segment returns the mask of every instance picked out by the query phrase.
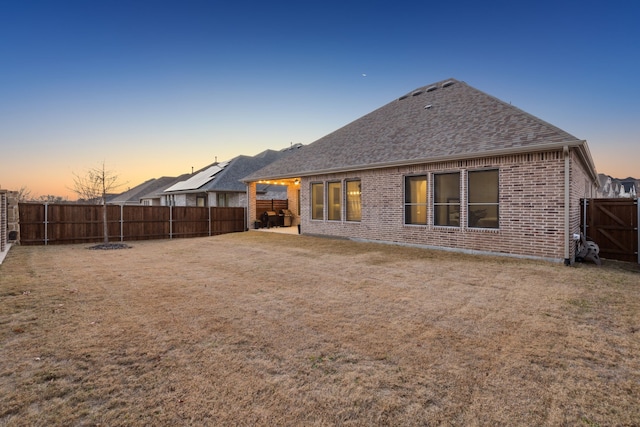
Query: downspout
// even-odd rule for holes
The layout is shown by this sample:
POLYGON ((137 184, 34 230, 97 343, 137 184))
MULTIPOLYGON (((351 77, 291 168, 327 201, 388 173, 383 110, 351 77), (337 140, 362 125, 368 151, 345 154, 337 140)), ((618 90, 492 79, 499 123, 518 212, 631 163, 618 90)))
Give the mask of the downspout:
POLYGON ((564 263, 567 267, 571 264, 570 255, 570 246, 571 242, 570 229, 570 152, 569 147, 565 145, 563 148, 564 158, 564 235, 565 245, 564 252, 564 263))
POLYGON ((248 185, 245 181, 246 189, 246 193, 245 214, 245 231, 248 231, 250 226, 249 210, 250 204, 250 185, 248 185))

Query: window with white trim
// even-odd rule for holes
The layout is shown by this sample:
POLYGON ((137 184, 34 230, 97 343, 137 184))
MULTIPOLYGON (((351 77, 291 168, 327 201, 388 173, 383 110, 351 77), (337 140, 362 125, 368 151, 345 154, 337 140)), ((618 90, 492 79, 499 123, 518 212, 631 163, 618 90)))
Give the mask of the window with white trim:
POLYGON ((361 221, 361 180, 349 180, 345 182, 346 190, 346 221, 361 221))
POLYGON ((418 176, 406 176, 404 192, 405 200, 404 204, 405 210, 405 224, 410 224, 427 225, 427 175, 420 175, 418 176))
POLYGON ((342 218, 342 182, 328 182, 327 189, 327 203, 328 213, 327 211, 328 220, 335 221, 340 221, 342 218))
POLYGON ((499 170, 483 170, 481 171, 468 171, 468 193, 467 197, 468 203, 467 209, 468 215, 468 227, 473 228, 499 228, 499 170))
POLYGON ((223 193, 219 192, 217 193, 216 194, 216 206, 221 207, 229 207, 230 205, 230 194, 228 193, 223 193))
POLYGON ((316 220, 320 220, 324 219, 324 183, 311 183, 311 219, 316 220))
POLYGON ((460 172, 455 173, 451 173, 435 174, 433 178, 434 186, 434 225, 441 226, 449 226, 460 227, 460 172))

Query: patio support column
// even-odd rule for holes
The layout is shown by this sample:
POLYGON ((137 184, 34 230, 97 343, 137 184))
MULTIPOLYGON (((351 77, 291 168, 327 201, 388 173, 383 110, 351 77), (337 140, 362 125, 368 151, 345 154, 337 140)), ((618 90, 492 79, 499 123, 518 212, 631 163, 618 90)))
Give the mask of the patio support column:
POLYGON ((296 180, 287 184, 287 189, 288 208, 294 215, 292 225, 297 225, 301 222, 298 214, 299 210, 298 202, 299 204, 298 196, 298 192, 300 188, 300 184, 295 184, 296 180))
POLYGON ((248 182, 247 185, 247 194, 246 217, 246 223, 247 229, 253 228, 254 222, 257 220, 256 215, 256 182, 248 182))

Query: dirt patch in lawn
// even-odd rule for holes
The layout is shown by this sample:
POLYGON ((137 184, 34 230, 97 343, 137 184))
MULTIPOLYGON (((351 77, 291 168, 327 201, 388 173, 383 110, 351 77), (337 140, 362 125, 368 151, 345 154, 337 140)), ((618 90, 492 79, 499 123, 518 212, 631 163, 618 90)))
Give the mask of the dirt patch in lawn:
POLYGON ((135 242, 126 251, 89 251, 85 246, 13 247, 0 270, 0 425, 439 425, 637 425, 640 415, 640 273, 615 264, 566 266, 551 263, 466 255, 395 246, 256 232, 248 232, 208 238, 135 242))

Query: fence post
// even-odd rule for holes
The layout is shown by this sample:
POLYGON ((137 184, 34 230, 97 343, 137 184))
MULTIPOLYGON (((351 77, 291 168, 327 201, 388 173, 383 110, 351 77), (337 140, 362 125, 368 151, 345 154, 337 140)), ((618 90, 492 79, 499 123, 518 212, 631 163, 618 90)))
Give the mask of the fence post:
POLYGON ((172 239, 173 235, 172 224, 173 226, 173 220, 172 216, 173 210, 173 205, 170 205, 169 207, 170 211, 169 226, 169 238, 172 239))
POLYGON ((123 221, 124 223, 123 214, 123 204, 121 204, 120 207, 120 241, 122 242, 124 241, 123 236, 123 221))
POLYGON ((44 244, 48 246, 48 203, 44 203, 44 211, 45 209, 44 216, 44 244))
POLYGON ((208 236, 210 237, 212 234, 211 217, 211 206, 209 206, 208 209, 208 236))
POLYGON ((582 198, 583 218, 583 234, 586 239, 587 233, 587 207, 589 203, 589 199, 584 198, 583 200, 582 198))

